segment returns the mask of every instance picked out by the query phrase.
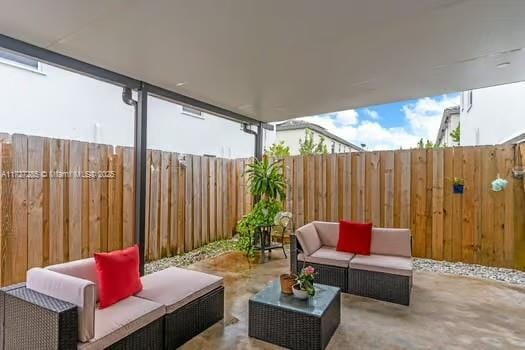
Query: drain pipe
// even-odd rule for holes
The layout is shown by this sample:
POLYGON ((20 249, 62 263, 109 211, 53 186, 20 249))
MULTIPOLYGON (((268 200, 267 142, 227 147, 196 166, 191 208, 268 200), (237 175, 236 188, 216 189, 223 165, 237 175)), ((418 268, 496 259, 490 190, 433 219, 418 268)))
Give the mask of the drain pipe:
POLYGON ((122 93, 122 101, 126 104, 135 107, 137 106, 137 101, 133 100, 132 96, 132 92, 131 88, 127 87, 124 87, 122 93))
POLYGON ((254 142, 254 154, 255 158, 260 159, 258 160, 262 159, 262 138, 263 132, 262 123, 257 124, 257 131, 254 131, 250 129, 250 125, 248 124, 243 124, 242 132, 243 131, 249 134, 254 135, 255 139, 254 142))

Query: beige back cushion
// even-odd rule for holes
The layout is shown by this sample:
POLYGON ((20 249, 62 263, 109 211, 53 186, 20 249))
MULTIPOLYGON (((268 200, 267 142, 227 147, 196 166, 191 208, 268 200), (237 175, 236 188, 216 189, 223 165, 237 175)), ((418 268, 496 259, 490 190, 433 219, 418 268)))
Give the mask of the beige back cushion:
POLYGON ((315 221, 313 223, 316 228, 318 235, 323 246, 333 247, 337 247, 339 236, 339 223, 335 222, 315 221))
POLYGON ((305 255, 310 255, 319 249, 322 245, 321 241, 319 237, 316 229, 313 223, 308 224, 303 226, 296 230, 296 234, 297 240, 298 240, 305 255))
POLYGON ((58 299, 72 303, 78 307, 78 337, 79 341, 84 342, 88 341, 95 336, 95 311, 96 305, 95 294, 96 288, 94 283, 88 280, 40 268, 32 268, 27 272, 26 283, 27 288, 58 299))
POLYGON ((411 257, 411 234, 409 229, 381 228, 372 227, 371 252, 373 254, 389 255, 411 257))
POLYGON ((76 260, 69 262, 53 265, 47 266, 46 269, 56 272, 79 278, 83 279, 88 280, 94 283, 96 287, 96 299, 98 302, 98 277, 94 258, 85 258, 87 259, 76 260))

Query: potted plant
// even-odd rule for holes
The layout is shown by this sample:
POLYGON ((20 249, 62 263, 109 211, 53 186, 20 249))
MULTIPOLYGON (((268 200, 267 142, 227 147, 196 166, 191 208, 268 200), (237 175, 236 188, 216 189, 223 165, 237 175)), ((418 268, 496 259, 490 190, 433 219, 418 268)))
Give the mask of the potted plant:
POLYGON ((249 256, 254 256, 254 234, 259 227, 273 225, 275 216, 282 211, 282 202, 285 197, 285 184, 282 160, 271 161, 267 156, 263 156, 262 160, 255 159, 253 163, 248 165, 243 175, 247 176, 251 194, 258 200, 252 210, 239 221, 237 225, 237 234, 238 232, 237 245, 238 249, 244 252, 249 256))
POLYGON ((453 182, 453 192, 457 194, 463 194, 464 190, 464 181, 462 178, 454 177, 453 182))
POLYGON ((300 274, 296 278, 296 283, 293 287, 293 293, 295 298, 302 299, 306 299, 315 295, 314 278, 315 270, 312 266, 302 267, 300 274))

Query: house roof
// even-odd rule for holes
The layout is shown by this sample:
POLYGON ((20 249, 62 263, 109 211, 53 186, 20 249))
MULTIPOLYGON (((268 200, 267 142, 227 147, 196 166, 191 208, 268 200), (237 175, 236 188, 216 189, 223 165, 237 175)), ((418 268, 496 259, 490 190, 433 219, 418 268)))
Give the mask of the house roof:
POLYGON ((1 2, 0 33, 72 58, 265 122, 280 121, 308 115, 315 115, 408 99, 466 90, 525 80, 525 1, 393 0, 331 0, 327 1, 299 0, 164 1, 100 0, 82 1, 60 0, 18 0, 1 2), (495 67, 503 62, 512 62, 504 70, 495 67))
POLYGON ((300 130, 309 129, 318 133, 324 136, 329 139, 333 140, 345 145, 358 151, 365 151, 362 147, 356 145, 328 131, 324 128, 316 124, 304 121, 305 120, 290 120, 283 123, 277 124, 276 129, 277 132, 281 131, 292 130, 300 130))
POLYGON ((443 114, 438 132, 436 140, 436 144, 440 144, 442 139, 443 139, 445 130, 446 130, 447 124, 449 123, 451 115, 455 115, 460 113, 460 106, 455 106, 447 108, 443 111, 443 114))

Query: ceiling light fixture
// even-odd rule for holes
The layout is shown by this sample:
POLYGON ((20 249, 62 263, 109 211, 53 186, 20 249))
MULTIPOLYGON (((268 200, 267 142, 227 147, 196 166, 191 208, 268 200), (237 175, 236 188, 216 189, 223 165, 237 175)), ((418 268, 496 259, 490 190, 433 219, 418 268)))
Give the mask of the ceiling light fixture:
POLYGON ((176 83, 176 85, 177 87, 181 87, 187 84, 187 82, 178 82, 180 83, 176 83))
POLYGON ((500 63, 495 66, 498 68, 505 68, 509 66, 510 66, 511 63, 509 62, 502 62, 504 63, 500 63))

